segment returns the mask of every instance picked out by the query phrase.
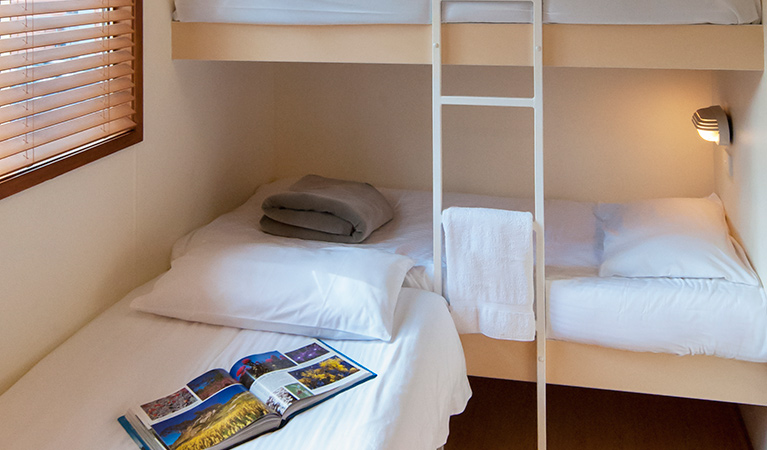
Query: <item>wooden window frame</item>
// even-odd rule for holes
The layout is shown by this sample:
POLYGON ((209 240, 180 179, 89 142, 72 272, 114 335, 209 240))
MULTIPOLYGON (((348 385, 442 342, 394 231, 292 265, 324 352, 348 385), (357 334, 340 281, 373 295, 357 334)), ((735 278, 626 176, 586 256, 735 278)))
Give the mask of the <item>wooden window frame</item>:
POLYGON ((0 180, 0 199, 5 198, 112 154, 143 141, 143 0, 135 0, 135 11, 134 81, 135 96, 134 105, 134 120, 136 124, 135 128, 117 136, 83 146, 65 153, 48 161, 44 161, 18 173, 0 180))

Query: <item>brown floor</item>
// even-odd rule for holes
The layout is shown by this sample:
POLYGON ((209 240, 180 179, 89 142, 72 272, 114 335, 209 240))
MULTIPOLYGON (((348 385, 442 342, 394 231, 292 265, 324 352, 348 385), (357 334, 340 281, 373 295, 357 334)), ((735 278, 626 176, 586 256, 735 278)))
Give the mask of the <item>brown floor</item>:
MULTIPOLYGON (((549 385, 547 392, 548 416, 548 450, 687 450, 752 450, 739 411, 735 405, 724 403, 549 385)), ((529 383, 471 377, 473 395, 465 412, 452 418, 446 450, 534 450, 536 446, 535 384, 529 383)))

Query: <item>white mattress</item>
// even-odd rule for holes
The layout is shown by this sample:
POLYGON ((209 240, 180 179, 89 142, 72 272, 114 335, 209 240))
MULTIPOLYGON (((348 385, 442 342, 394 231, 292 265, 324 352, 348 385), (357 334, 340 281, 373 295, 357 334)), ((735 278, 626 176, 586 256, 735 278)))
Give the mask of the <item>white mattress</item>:
MULTIPOLYGON (((0 432, 3 437, 3 448, 19 450, 71 449, 84 450, 136 450, 136 446, 116 420, 131 406, 166 395, 210 368, 228 367, 241 356, 279 348, 292 348, 305 338, 283 334, 243 330, 182 321, 133 311, 129 307, 130 300, 151 287, 144 286, 102 314, 44 359, 0 398, 0 432)), ((470 395, 461 345, 442 297, 421 290, 403 289, 396 312, 396 334, 392 343, 377 341, 326 341, 331 345, 377 373, 378 377, 296 416, 284 428, 244 444, 239 449, 359 449, 422 450, 435 449, 447 441, 449 416, 462 411, 470 395)))
MULTIPOLYGON (((597 276, 601 253, 598 223, 593 212, 596 203, 546 200, 546 251, 549 320, 549 338, 599 345, 627 350, 661 352, 677 354, 702 354, 767 363, 767 300, 763 289, 720 280, 645 279, 601 278, 597 276)), ((411 256, 418 263, 408 274, 405 285, 430 289, 432 271, 431 192, 379 189, 395 208, 395 219, 371 235, 363 245, 411 256)), ((282 180, 262 187, 243 206, 179 240, 174 247, 173 258, 178 257, 195 246, 209 242, 279 242, 287 238, 266 235, 258 229, 261 203, 266 196, 290 185, 294 180, 282 180)), ((445 193, 444 206, 476 206, 529 211, 534 207, 532 200, 445 193)), ((329 243, 290 239, 310 247, 324 247, 329 243)))
MULTIPOLYGON (((349 1, 309 0, 176 0, 176 20, 187 22, 217 22, 279 24, 382 24, 388 23, 419 24, 431 23, 430 0, 380 0, 375 2, 360 0, 349 1)), ((758 23, 761 17, 761 0, 731 0, 723 1, 673 0, 618 1, 610 0, 544 0, 544 21, 551 23, 612 24, 693 24, 700 23, 733 24, 758 23)), ((491 22, 506 23, 529 22, 532 16, 530 2, 486 2, 470 0, 462 2, 446 1, 443 6, 445 22, 491 22)))
POLYGON ((762 287, 744 285, 719 279, 693 279, 663 278, 647 279, 612 277, 578 277, 549 281, 549 338, 637 351, 665 352, 680 355, 708 355, 767 363, 767 301, 762 287))

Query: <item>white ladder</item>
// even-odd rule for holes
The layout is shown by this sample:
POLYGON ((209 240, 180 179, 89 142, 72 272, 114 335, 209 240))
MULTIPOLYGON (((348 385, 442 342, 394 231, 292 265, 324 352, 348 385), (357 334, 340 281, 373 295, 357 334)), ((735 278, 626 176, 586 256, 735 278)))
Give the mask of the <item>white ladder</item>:
POLYGON ((457 96, 442 96, 442 0, 432 0, 432 89, 433 167, 433 216, 434 290, 442 295, 442 194, 443 190, 442 175, 442 109, 444 105, 512 107, 532 108, 534 112, 534 151, 535 197, 534 226, 536 249, 535 286, 536 343, 537 445, 538 450, 546 450, 546 311, 544 241, 543 117, 543 13, 542 0, 529 0, 533 6, 533 37, 532 44, 534 81, 533 98, 457 96))

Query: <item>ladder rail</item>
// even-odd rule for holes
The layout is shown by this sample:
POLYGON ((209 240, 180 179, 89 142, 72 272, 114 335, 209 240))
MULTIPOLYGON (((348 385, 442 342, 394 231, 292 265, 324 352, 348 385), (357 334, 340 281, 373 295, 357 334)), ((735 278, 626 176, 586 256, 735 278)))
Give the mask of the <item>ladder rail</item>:
POLYGON ((432 158, 433 227, 433 287, 435 292, 442 295, 442 199, 443 188, 442 177, 442 65, 441 44, 442 0, 432 0, 432 137, 433 141, 432 158))
POLYGON ((460 105, 533 108, 534 114, 534 141, 535 205, 533 226, 536 246, 535 287, 536 347, 537 441, 537 450, 547 450, 546 397, 546 308, 544 232, 545 232, 544 206, 543 109, 543 11, 542 0, 529 0, 533 6, 533 98, 450 96, 442 96, 442 48, 441 33, 443 0, 432 0, 432 83, 433 173, 432 177, 433 209, 434 291, 442 295, 443 274, 442 269, 442 208, 443 204, 442 153, 443 140, 442 109, 444 105, 460 105))
POLYGON ((538 449, 543 450, 547 449, 546 382, 547 363, 546 352, 546 316, 545 253, 544 174, 543 141, 543 11, 542 0, 532 0, 533 6, 533 36, 534 108, 534 147, 535 195, 535 214, 536 264, 535 268, 536 280, 535 292, 536 318, 536 347, 537 435, 538 449))

